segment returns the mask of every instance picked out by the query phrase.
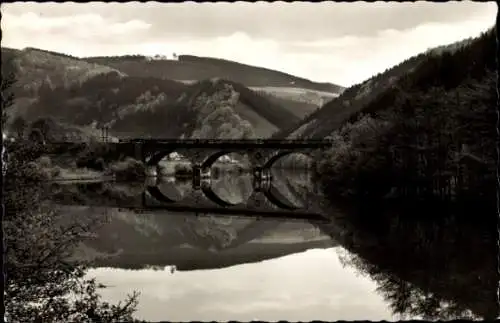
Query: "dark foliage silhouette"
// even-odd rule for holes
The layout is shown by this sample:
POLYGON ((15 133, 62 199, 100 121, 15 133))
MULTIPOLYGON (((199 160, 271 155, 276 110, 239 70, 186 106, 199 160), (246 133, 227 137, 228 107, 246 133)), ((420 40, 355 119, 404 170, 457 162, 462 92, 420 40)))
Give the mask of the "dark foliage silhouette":
MULTIPOLYGON (((137 294, 133 293, 125 302, 114 305, 101 301, 98 290, 103 287, 93 279, 86 279, 85 274, 89 264, 72 259, 72 253, 77 245, 89 238, 89 234, 99 226, 102 219, 74 219, 51 205, 44 184, 48 178, 40 169, 36 161, 44 149, 35 142, 26 142, 21 145, 11 145, 7 147, 8 161, 5 167, 3 196, 4 216, 2 220, 5 248, 4 252, 5 292, 5 318, 10 322, 104 322, 133 321, 132 315, 137 305, 137 294)), ((2 100, 2 108, 8 108, 12 101, 2 100)), ((2 96, 7 93, 8 88, 2 88, 2 96)))

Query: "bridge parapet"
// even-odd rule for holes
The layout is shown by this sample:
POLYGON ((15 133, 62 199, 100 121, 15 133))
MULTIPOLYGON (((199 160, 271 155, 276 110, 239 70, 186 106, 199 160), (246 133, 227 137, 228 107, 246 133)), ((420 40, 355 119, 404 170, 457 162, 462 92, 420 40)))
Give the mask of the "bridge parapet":
POLYGON ((331 146, 333 140, 319 139, 228 139, 151 139, 129 139, 127 140, 120 140, 119 143, 139 143, 153 146, 156 145, 169 145, 177 147, 185 147, 189 146, 195 148, 201 148, 220 147, 225 145, 230 146, 236 146, 257 147, 264 146, 278 148, 286 146, 305 147, 326 147, 331 146))

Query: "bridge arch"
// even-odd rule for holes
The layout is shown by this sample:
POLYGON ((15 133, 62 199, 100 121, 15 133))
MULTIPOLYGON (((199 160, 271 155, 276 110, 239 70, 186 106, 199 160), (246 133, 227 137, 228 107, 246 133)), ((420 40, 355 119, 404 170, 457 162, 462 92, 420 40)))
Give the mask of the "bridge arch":
POLYGON ((162 192, 158 186, 148 186, 147 188, 147 192, 155 199, 161 202, 168 203, 174 203, 179 202, 179 201, 172 199, 167 196, 162 192))
POLYGON ((238 150, 234 149, 235 150, 223 150, 210 154, 209 157, 204 160, 202 164, 202 168, 209 168, 213 166, 213 165, 220 157, 228 155, 228 154, 241 152, 248 153, 247 151, 238 150))
POLYGON ((270 169, 273 165, 275 162, 284 157, 293 154, 303 154, 309 157, 310 158, 312 158, 311 153, 308 151, 300 151, 288 150, 284 150, 286 151, 281 151, 274 155, 267 161, 266 162, 263 167, 265 169, 270 169))
POLYGON ((271 183, 271 187, 267 190, 264 191, 264 194, 269 201, 276 206, 282 209, 291 210, 295 210, 301 208, 290 203, 288 203, 279 198, 278 195, 280 195, 280 193, 271 183))
POLYGON ((152 154, 148 161, 147 159, 146 161, 146 156, 145 156, 144 160, 145 159, 146 166, 157 166, 162 159, 172 153, 176 151, 175 149, 169 149, 167 150, 163 150, 159 152, 152 154))
POLYGON ((179 201, 183 200, 187 193, 189 195, 189 189, 187 190, 181 186, 182 184, 178 182, 176 178, 166 178, 161 176, 157 178, 156 183, 153 185, 158 188, 160 192, 170 200, 179 202, 179 201))
MULTIPOLYGON (((296 210, 301 208, 297 206, 282 200, 279 196, 280 194, 276 188, 272 187, 270 189, 262 192, 267 200, 272 204, 276 206, 281 209, 292 210, 296 210)), ((210 186, 203 186, 202 191, 204 196, 211 201, 222 207, 230 207, 245 203, 245 202, 232 203, 224 200, 215 193, 210 186)), ((182 202, 168 196, 163 192, 162 192, 158 186, 148 186, 147 191, 153 198, 160 202, 171 204, 182 202)), ((246 203, 250 201, 255 194, 260 194, 255 190, 249 197, 246 203)))
POLYGON ((203 186, 202 189, 203 194, 210 200, 215 203, 221 206, 225 207, 234 206, 241 203, 231 203, 227 201, 224 200, 220 197, 212 190, 211 186, 203 186))
POLYGON ((290 210, 295 210, 300 208, 296 206, 291 204, 284 201, 279 197, 280 193, 276 189, 270 188, 269 190, 259 191, 254 190, 247 200, 245 204, 252 205, 258 202, 259 203, 266 201, 275 206, 281 209, 290 210))
MULTIPOLYGON (((245 151, 243 151, 236 149, 232 150, 222 150, 212 153, 205 153, 209 158, 204 159, 202 163, 202 168, 209 168, 221 157, 233 153, 243 152, 248 153, 245 151)), ((172 153, 176 152, 180 149, 170 149, 164 150, 159 152, 153 153, 149 159, 150 160, 146 160, 146 166, 156 166, 164 158, 172 153)), ((200 153, 203 153, 203 149, 201 149, 200 153)))
MULTIPOLYGON (((289 210, 295 210, 301 208, 291 203, 282 196, 281 192, 271 184, 268 189, 265 189, 261 191, 269 202, 279 208, 289 210)), ((223 207, 229 207, 239 205, 246 202, 240 202, 232 203, 227 201, 223 199, 212 189, 211 185, 202 185, 201 188, 203 195, 211 201, 223 207)), ((253 194, 259 192, 255 189, 249 197, 248 196, 247 202, 251 199, 253 194)))
POLYGON ((235 206, 241 203, 232 203, 225 200, 220 197, 212 188, 212 182, 211 171, 209 167, 200 167, 198 175, 201 181, 200 186, 203 195, 211 201, 219 205, 220 206, 224 207, 235 206))
MULTIPOLYGON (((289 201, 277 188, 272 185, 272 176, 269 171, 269 168, 263 168, 262 171, 269 172, 268 176, 271 176, 267 179, 270 181, 268 186, 263 183, 259 184, 259 190, 254 186, 253 192, 247 200, 248 201, 254 193, 262 192, 266 200, 275 206, 282 209, 291 210, 295 210, 300 208, 289 201)), ((227 201, 221 198, 212 188, 210 184, 208 185, 202 185, 201 189, 205 197, 219 205, 225 207, 234 206, 242 203, 241 202, 233 203, 227 201)), ((276 158, 276 160, 285 155, 293 152, 285 152, 276 158)), ((223 155, 223 151, 214 155, 213 161, 214 161, 218 158, 215 155, 223 155)), ((208 167, 204 168, 200 168, 206 170, 210 168, 208 167)), ((264 178, 259 178, 260 181, 264 180, 264 178)), ((271 161, 272 164, 275 161, 271 161)))

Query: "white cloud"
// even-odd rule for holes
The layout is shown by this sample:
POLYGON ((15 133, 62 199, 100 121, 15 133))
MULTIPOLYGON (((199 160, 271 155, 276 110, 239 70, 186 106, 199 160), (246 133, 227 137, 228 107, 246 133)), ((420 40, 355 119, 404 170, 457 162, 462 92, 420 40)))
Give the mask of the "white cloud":
POLYGON ((3 29, 21 29, 38 32, 36 33, 45 32, 49 32, 55 29, 61 29, 81 25, 86 25, 89 27, 97 25, 102 25, 104 20, 101 16, 93 14, 85 14, 68 17, 53 17, 47 18, 33 12, 28 12, 17 16, 6 13, 3 14, 2 21, 3 29))
POLYGON ((125 22, 113 21, 91 13, 72 16, 46 17, 32 12, 16 15, 5 13, 2 20, 3 38, 3 46, 18 48, 35 47, 61 52, 77 56, 144 54, 148 55, 161 54, 169 56, 173 53, 217 57, 278 70, 316 81, 337 83, 346 86, 361 82, 374 75, 408 58, 433 47, 447 44, 478 35, 493 25, 495 20, 494 10, 488 16, 482 13, 461 22, 419 24, 416 28, 404 30, 386 29, 372 36, 351 35, 317 41, 281 42, 271 39, 253 37, 243 32, 236 31, 228 36, 183 39, 179 38, 167 38, 153 41, 148 38, 148 31, 152 25, 143 20, 132 20, 125 22))
POLYGON ((126 34, 137 31, 141 31, 149 29, 151 26, 151 24, 146 23, 140 20, 133 20, 123 23, 115 23, 108 26, 109 30, 112 34, 126 34))
POLYGON ((148 30, 152 25, 140 20, 132 20, 125 22, 120 22, 108 20, 97 14, 84 14, 68 16, 54 17, 48 17, 32 12, 28 12, 18 15, 13 15, 8 13, 4 13, 2 18, 3 42, 5 46, 38 47, 32 43, 40 43, 45 45, 44 49, 56 49, 52 47, 57 47, 59 51, 66 52, 63 47, 66 42, 79 44, 82 49, 88 46, 92 47, 94 44, 103 40, 115 42, 120 39, 119 36, 124 37, 120 40, 126 41, 127 37, 148 30))
MULTIPOLYGON (((450 44, 471 37, 476 37, 494 24, 494 16, 490 21, 483 19, 476 19, 454 24, 424 24, 412 29, 399 31, 390 29, 379 32, 375 37, 362 37, 350 36, 313 42, 297 42, 288 44, 302 54, 294 54, 302 58, 303 65, 313 66, 315 62, 321 62, 322 70, 317 69, 314 79, 320 81, 336 81, 341 84, 350 85, 366 80, 373 75, 383 71, 411 57, 434 47, 450 44)), ((299 70, 300 66, 290 67, 299 70)))

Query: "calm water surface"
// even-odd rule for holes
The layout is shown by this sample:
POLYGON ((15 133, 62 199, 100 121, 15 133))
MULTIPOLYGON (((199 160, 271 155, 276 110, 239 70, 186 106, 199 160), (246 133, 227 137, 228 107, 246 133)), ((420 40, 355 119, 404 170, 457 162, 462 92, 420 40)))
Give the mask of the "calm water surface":
MULTIPOLYGON (((97 238, 78 249, 77 256, 94 261, 95 266, 88 275, 109 286, 102 290, 103 299, 116 302, 135 290, 140 292, 137 318, 152 321, 168 320, 175 321, 284 320, 297 321, 324 320, 390 320, 427 318, 440 319, 490 317, 498 313, 494 285, 496 273, 488 268, 494 268, 494 240, 481 228, 473 229, 470 225, 463 228, 453 223, 420 226, 404 222, 398 213, 383 214, 374 221, 375 215, 366 218, 351 210, 330 208, 325 211, 331 222, 320 224, 290 219, 265 219, 209 214, 175 213, 167 211, 137 211, 125 207, 138 201, 144 189, 144 183, 108 183, 89 189, 82 185, 59 187, 57 193, 59 197, 78 196, 78 206, 65 204, 62 208, 73 216, 106 217, 110 220, 97 232, 97 238), (478 250, 474 254, 461 252, 458 246, 478 250), (467 234, 457 235, 464 230, 472 230, 467 234)), ((304 203, 305 193, 314 189, 308 173, 276 170, 272 182, 285 198, 297 205, 304 203)), ((247 175, 223 174, 212 180, 212 188, 222 198, 233 202, 243 201, 252 193, 252 181, 247 175)), ((188 195, 191 189, 189 182, 168 178, 161 181, 164 192, 178 199, 188 195)))
POLYGON ((174 321, 226 321, 230 320, 245 321, 255 320, 272 321, 284 320, 297 321, 324 320, 354 320, 370 318, 372 320, 389 320, 394 319, 384 300, 376 291, 377 285, 367 277, 360 275, 353 268, 343 267, 338 257, 343 251, 341 247, 324 249, 314 249, 256 263, 237 265, 222 269, 183 271, 171 272, 170 268, 155 271, 151 269, 133 270, 102 268, 91 270, 88 275, 112 286, 101 293, 105 299, 116 301, 123 299, 131 290, 137 290, 141 292, 137 317, 149 321, 158 321, 166 319, 174 321))

